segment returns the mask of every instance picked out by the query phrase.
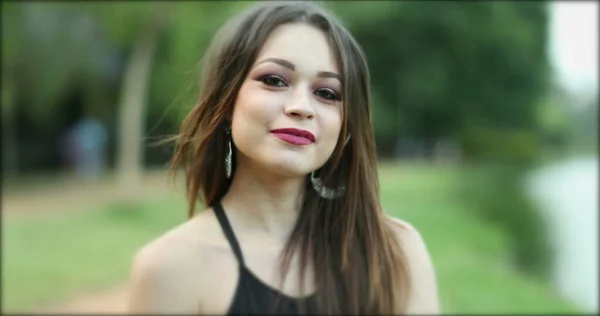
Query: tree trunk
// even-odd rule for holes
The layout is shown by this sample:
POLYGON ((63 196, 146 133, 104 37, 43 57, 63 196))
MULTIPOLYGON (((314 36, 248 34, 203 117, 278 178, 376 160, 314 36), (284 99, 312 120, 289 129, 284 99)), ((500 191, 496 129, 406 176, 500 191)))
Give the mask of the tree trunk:
POLYGON ((140 182, 143 169, 143 154, 144 150, 143 141, 146 98, 152 64, 161 31, 166 21, 167 13, 161 5, 163 3, 157 3, 157 9, 154 15, 150 16, 147 26, 142 32, 134 48, 125 70, 124 78, 119 106, 117 157, 117 175, 121 193, 123 193, 127 199, 136 200, 140 192, 140 182))

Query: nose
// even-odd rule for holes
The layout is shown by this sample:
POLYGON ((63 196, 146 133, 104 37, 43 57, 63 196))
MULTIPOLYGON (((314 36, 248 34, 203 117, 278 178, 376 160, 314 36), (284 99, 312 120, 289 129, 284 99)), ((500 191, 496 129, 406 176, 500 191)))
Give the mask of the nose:
POLYGON ((294 118, 305 119, 313 119, 315 116, 315 111, 311 103, 310 93, 302 89, 297 89, 285 107, 285 111, 286 115, 294 118))

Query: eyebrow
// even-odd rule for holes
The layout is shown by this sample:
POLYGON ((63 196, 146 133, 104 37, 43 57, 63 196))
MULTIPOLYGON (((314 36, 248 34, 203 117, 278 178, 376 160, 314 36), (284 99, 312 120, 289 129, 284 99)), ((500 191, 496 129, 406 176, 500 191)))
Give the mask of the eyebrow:
MULTIPOLYGON (((285 60, 286 59, 274 58, 267 58, 255 64, 258 65, 266 62, 270 62, 278 64, 293 71, 296 69, 295 65, 289 61, 285 60)), ((342 79, 339 74, 327 71, 322 71, 317 73, 317 77, 330 78, 338 79, 341 83, 342 79)))

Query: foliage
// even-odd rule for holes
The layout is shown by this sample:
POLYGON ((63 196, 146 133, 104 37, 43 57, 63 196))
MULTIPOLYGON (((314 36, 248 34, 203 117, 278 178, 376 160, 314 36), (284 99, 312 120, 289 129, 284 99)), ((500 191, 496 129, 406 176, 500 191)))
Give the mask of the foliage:
MULTIPOLYGON (((450 136, 464 143, 464 137, 472 137, 470 128, 474 125, 492 129, 505 129, 532 130, 535 126, 534 115, 537 106, 546 91, 548 68, 548 60, 545 52, 547 15, 545 2, 444 2, 437 1, 417 2, 409 1, 387 4, 387 14, 378 14, 378 19, 371 24, 356 18, 356 11, 369 9, 351 5, 337 8, 339 15, 346 20, 352 32, 363 46, 370 64, 373 85, 380 94, 376 108, 387 107, 386 113, 395 113, 395 121, 382 121, 377 124, 393 124, 394 128, 379 128, 377 137, 382 138, 397 137, 409 137, 427 141, 450 136)), ((482 154, 488 150, 484 147, 475 154, 482 154)), ((386 148, 388 153, 394 148, 386 148)))
MULTIPOLYGON (((455 167, 427 164, 390 164, 380 168, 382 205, 385 211, 412 224, 421 234, 426 243, 436 270, 443 314, 491 314, 532 313, 548 314, 577 312, 573 305, 561 299, 551 289, 549 279, 541 274, 533 276, 522 271, 514 258, 514 248, 520 243, 532 243, 537 237, 534 233, 514 235, 515 230, 507 229, 502 220, 494 220, 481 216, 479 205, 471 202, 476 196, 463 196, 463 185, 475 175, 494 173, 493 166, 477 166, 455 167)), ((526 253, 521 253, 523 260, 529 260, 526 253)), ((519 209, 515 208, 509 213, 517 214, 519 209)), ((526 217, 523 224, 527 225, 530 223, 526 217)), ((539 226, 535 224, 531 227, 535 230, 539 226)), ((535 252, 531 257, 535 260, 535 252)))
POLYGON ((204 52, 217 29, 230 16, 249 4, 245 2, 181 2, 175 7, 174 18, 163 38, 155 63, 154 72, 151 79, 149 114, 153 119, 153 124, 163 124, 162 119, 164 119, 165 131, 175 132, 184 115, 188 112, 195 103, 199 91, 197 89, 200 70, 200 63, 204 52))
MULTIPOLYGON (((4 28, 12 31, 7 37, 9 43, 7 60, 3 61, 12 71, 8 74, 16 81, 20 102, 28 105, 25 113, 41 128, 55 124, 54 118, 65 104, 64 97, 76 82, 83 82, 88 90, 102 84, 101 79, 107 76, 107 68, 103 66, 103 58, 108 52, 104 42, 94 38, 95 32, 94 23, 91 16, 63 3, 26 3, 19 6, 14 4, 4 28)), ((102 102, 94 103, 93 98, 88 98, 85 102, 91 102, 93 107, 103 106, 102 102)), ((103 94, 99 93, 92 96, 97 98, 103 94)))
MULTIPOLYGON (((537 109, 547 88, 548 63, 545 51, 547 15, 545 2, 468 2, 414 1, 352 2, 322 2, 340 17, 363 46, 370 64, 374 94, 374 119, 379 151, 385 155, 392 154, 397 139, 409 137, 430 144, 440 138, 454 138, 465 145, 482 136, 472 135, 482 128, 489 130, 514 130, 535 133, 537 109)), ((107 3, 3 3, 3 31, 12 30, 3 51, 9 58, 2 62, 21 78, 16 81, 16 103, 21 105, 19 111, 26 114, 40 127, 36 137, 43 137, 45 131, 57 127, 51 119, 65 109, 65 97, 83 84, 85 108, 94 113, 100 113, 108 126, 114 129, 115 113, 123 65, 144 22, 144 17, 152 12, 152 3, 137 2, 107 3)), ((231 15, 252 3, 248 2, 185 2, 176 4, 170 24, 162 35, 151 78, 146 130, 156 136, 175 133, 182 117, 194 103, 197 96, 198 64, 209 41, 218 27, 231 15)), ((471 154, 478 156, 489 150, 483 145, 471 154)), ((493 146, 493 140, 479 142, 493 146)))
POLYGON ((553 251, 550 241, 550 233, 547 229, 548 224, 542 214, 534 205, 532 200, 526 195, 523 180, 527 170, 518 164, 479 164, 471 167, 464 175, 459 187, 461 196, 470 206, 471 210, 475 212, 479 217, 493 223, 506 232, 512 251, 509 259, 523 271, 535 275, 548 277, 551 267, 553 251))
POLYGON ((537 273, 545 270, 544 264, 548 257, 548 244, 544 237, 544 226, 537 209, 533 207, 524 195, 519 184, 527 168, 539 160, 542 146, 539 113, 547 98, 549 66, 546 50, 547 38, 547 4, 543 2, 489 2, 406 1, 388 5, 388 14, 380 15, 377 23, 370 26, 363 20, 356 19, 356 13, 351 6, 339 7, 337 11, 347 22, 352 32, 363 46, 369 61, 375 94, 376 136, 382 156, 393 153, 394 139, 405 138, 416 139, 430 147, 437 139, 449 137, 459 142, 469 162, 484 161, 497 164, 500 169, 470 174, 461 185, 465 198, 473 204, 469 209, 482 217, 503 227, 510 234, 510 243, 515 252, 515 262, 525 270, 537 273))
POLYGON ((489 162, 497 162, 503 164, 514 164, 524 166, 532 166, 538 159, 540 150, 539 137, 534 131, 513 129, 509 130, 480 127, 469 127, 464 129, 460 135, 463 142, 464 149, 466 157, 474 157, 485 160, 489 162))

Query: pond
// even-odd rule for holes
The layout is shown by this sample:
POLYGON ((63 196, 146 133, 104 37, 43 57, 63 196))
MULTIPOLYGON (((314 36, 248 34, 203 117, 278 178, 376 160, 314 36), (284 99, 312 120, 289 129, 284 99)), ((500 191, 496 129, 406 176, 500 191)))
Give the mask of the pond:
POLYGON ((539 206, 548 221, 551 233, 551 239, 556 251, 554 271, 554 283, 557 291, 582 309, 585 313, 597 313, 598 307, 598 157, 582 157, 542 167, 531 174, 527 184, 528 191, 539 206))

